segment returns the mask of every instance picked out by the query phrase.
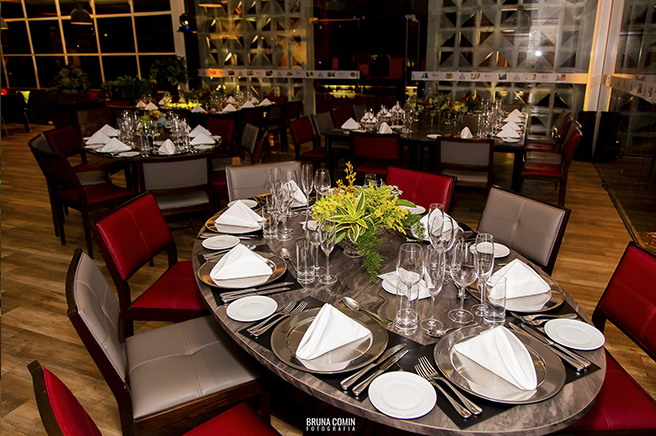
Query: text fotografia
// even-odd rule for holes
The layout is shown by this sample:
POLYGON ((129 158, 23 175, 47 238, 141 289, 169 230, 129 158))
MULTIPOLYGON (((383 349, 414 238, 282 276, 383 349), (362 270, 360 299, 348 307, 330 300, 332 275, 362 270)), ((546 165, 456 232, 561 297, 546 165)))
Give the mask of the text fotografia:
POLYGON ((306 418, 306 427, 305 431, 355 431, 356 422, 356 418, 306 418))

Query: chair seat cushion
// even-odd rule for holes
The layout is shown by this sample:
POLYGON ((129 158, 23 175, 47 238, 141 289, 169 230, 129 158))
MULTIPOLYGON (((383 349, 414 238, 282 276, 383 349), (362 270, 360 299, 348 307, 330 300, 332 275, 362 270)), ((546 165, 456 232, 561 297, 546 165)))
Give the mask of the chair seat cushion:
POLYGON ((280 434, 260 420, 260 418, 245 402, 240 404, 226 411, 188 432, 183 436, 231 436, 235 435, 246 436, 275 436, 280 434))
POLYGON ((372 173, 376 174, 378 176, 385 178, 387 174, 387 172, 389 165, 379 164, 370 162, 366 162, 356 167, 356 172, 361 174, 372 173))
POLYGON ((603 385, 595 403, 587 414, 574 424, 564 430, 564 432, 573 431, 584 431, 593 432, 598 431, 621 430, 656 429, 656 403, 629 375, 610 354, 606 352, 607 369, 603 385))
POLYGON ((150 308, 203 311, 207 309, 195 279, 192 263, 191 261, 180 261, 175 264, 169 269, 149 288, 132 302, 131 308, 150 308))
POLYGON ((534 151, 540 152, 555 153, 557 152, 556 146, 555 144, 541 143, 527 143, 524 148, 525 152, 534 151))
POLYGON ((560 165, 552 164, 548 163, 527 161, 523 165, 520 173, 521 177, 528 177, 532 176, 547 177, 562 178, 563 176, 560 165))
POLYGON ((468 183, 475 183, 488 184, 488 172, 476 172, 461 170, 450 169, 446 169, 441 172, 442 175, 456 177, 456 184, 465 182, 468 183))
POLYGON ((126 341, 128 360, 128 369, 134 418, 140 418, 202 397, 256 380, 260 375, 252 361, 228 336, 210 315, 166 326, 128 337, 126 341))
POLYGON ((552 152, 529 151, 526 155, 526 161, 539 162, 548 163, 557 165, 561 165, 560 164, 562 160, 562 155, 552 152))
POLYGON ((224 169, 220 171, 213 171, 213 186, 214 188, 227 186, 227 181, 225 169, 224 169))
MULTIPOLYGON (((83 186, 87 199, 87 205, 93 205, 99 203, 110 202, 115 200, 119 203, 121 198, 126 199, 136 194, 136 192, 132 190, 114 185, 110 183, 102 183, 100 184, 93 184, 83 186)), ((80 201, 78 194, 75 190, 69 189, 71 190, 61 191, 61 197, 74 203, 79 203, 80 201)))

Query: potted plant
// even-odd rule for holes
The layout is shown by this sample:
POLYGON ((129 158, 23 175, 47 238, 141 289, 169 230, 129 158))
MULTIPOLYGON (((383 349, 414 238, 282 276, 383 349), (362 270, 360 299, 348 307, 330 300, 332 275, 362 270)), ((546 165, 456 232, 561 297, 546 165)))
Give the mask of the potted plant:
POLYGON ((103 83, 103 88, 110 94, 112 99, 121 99, 133 101, 133 102, 139 99, 142 95, 151 93, 151 86, 149 80, 128 76, 118 76, 115 80, 103 83))
POLYGON ((52 86, 48 89, 54 93, 77 94, 89 90, 90 83, 87 74, 80 68, 71 64, 65 64, 53 78, 52 86))
POLYGON ((164 57, 154 62, 151 67, 149 73, 149 78, 152 84, 156 86, 157 88, 165 90, 173 94, 177 94, 178 90, 178 85, 187 81, 188 77, 187 72, 187 67, 185 58, 177 56, 178 57, 164 57))

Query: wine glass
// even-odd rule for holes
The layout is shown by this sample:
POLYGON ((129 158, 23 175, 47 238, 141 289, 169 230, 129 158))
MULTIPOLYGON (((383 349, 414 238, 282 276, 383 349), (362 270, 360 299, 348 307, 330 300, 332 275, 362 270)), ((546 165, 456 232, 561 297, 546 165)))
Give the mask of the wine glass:
POLYGON ((315 271, 318 275, 320 269, 319 262, 319 247, 321 244, 321 235, 320 227, 316 220, 307 220, 305 226, 305 234, 306 238, 314 248, 314 265, 315 271))
MULTIPOLYGON (((292 169, 285 169, 282 173, 283 182, 289 185, 288 188, 291 194, 287 199, 288 204, 287 209, 288 217, 297 217, 298 213, 292 209, 294 203, 297 190, 300 190, 300 183, 297 176, 296 171, 292 169)), ((289 229, 292 234, 294 229, 289 229)))
POLYGON ((418 325, 418 316, 417 305, 418 295, 412 293, 412 288, 418 285, 424 273, 424 253, 421 245, 414 243, 404 243, 399 249, 397 260, 396 272, 399 282, 397 287, 397 291, 399 298, 399 308, 396 315, 395 327, 398 332, 407 335, 411 335, 416 332, 418 325), (405 285, 405 292, 401 291, 402 287, 401 284, 405 285))
POLYGON ((476 237, 475 247, 476 253, 476 273, 479 283, 479 287, 481 294, 481 304, 474 305, 471 309, 474 315, 483 317, 484 316, 486 296, 486 283, 492 274, 494 266, 494 246, 493 235, 488 233, 479 233, 476 237))
POLYGON ((318 195, 322 197, 328 194, 330 190, 331 184, 330 172, 326 169, 317 169, 315 173, 314 184, 314 188, 318 195))
POLYGON ((439 203, 431 203, 429 207, 429 211, 427 219, 427 226, 426 231, 431 245, 435 248, 441 245, 444 222, 444 216, 443 205, 439 203))
POLYGON ((331 253, 334 248, 336 239, 336 224, 332 221, 328 219, 318 225, 320 229, 321 246, 322 250, 326 256, 326 274, 320 277, 319 282, 323 284, 332 284, 338 281, 335 275, 330 274, 329 258, 331 253))
POLYGON ((459 241, 453 248, 453 256, 450 273, 453 280, 458 289, 458 298, 460 298, 460 308, 449 311, 448 315, 451 320, 460 324, 464 324, 473 320, 473 314, 464 308, 465 288, 473 283, 476 278, 476 254, 475 250, 471 245, 464 241, 459 241))
POLYGON ((431 317, 422 321, 420 325, 426 334, 430 336, 437 337, 443 328, 443 323, 435 318, 435 299, 442 289, 445 272, 445 256, 444 249, 440 244, 436 247, 429 245, 427 249, 424 275, 426 284, 431 297, 431 317))
POLYGON ((309 207, 310 199, 310 195, 312 191, 314 186, 313 171, 313 165, 307 164, 303 164, 301 168, 301 186, 307 200, 306 210, 303 212, 306 217, 306 224, 310 216, 309 207))
POLYGON ((377 181, 377 177, 375 173, 366 173, 364 179, 364 187, 368 187, 371 183, 374 187, 377 187, 378 183, 377 181))
POLYGON ((287 213, 293 199, 293 189, 291 184, 281 181, 277 181, 274 186, 276 201, 276 208, 279 212, 279 217, 281 225, 278 230, 277 241, 288 241, 292 239, 292 233, 293 229, 290 229, 287 224, 288 217, 287 213))

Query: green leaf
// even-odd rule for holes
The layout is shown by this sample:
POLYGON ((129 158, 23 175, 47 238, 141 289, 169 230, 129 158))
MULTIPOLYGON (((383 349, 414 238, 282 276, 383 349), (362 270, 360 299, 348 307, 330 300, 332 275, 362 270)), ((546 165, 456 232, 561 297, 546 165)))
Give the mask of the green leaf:
POLYGON ((414 203, 404 199, 398 199, 397 204, 400 206, 412 207, 416 207, 416 203, 415 205, 414 203))

